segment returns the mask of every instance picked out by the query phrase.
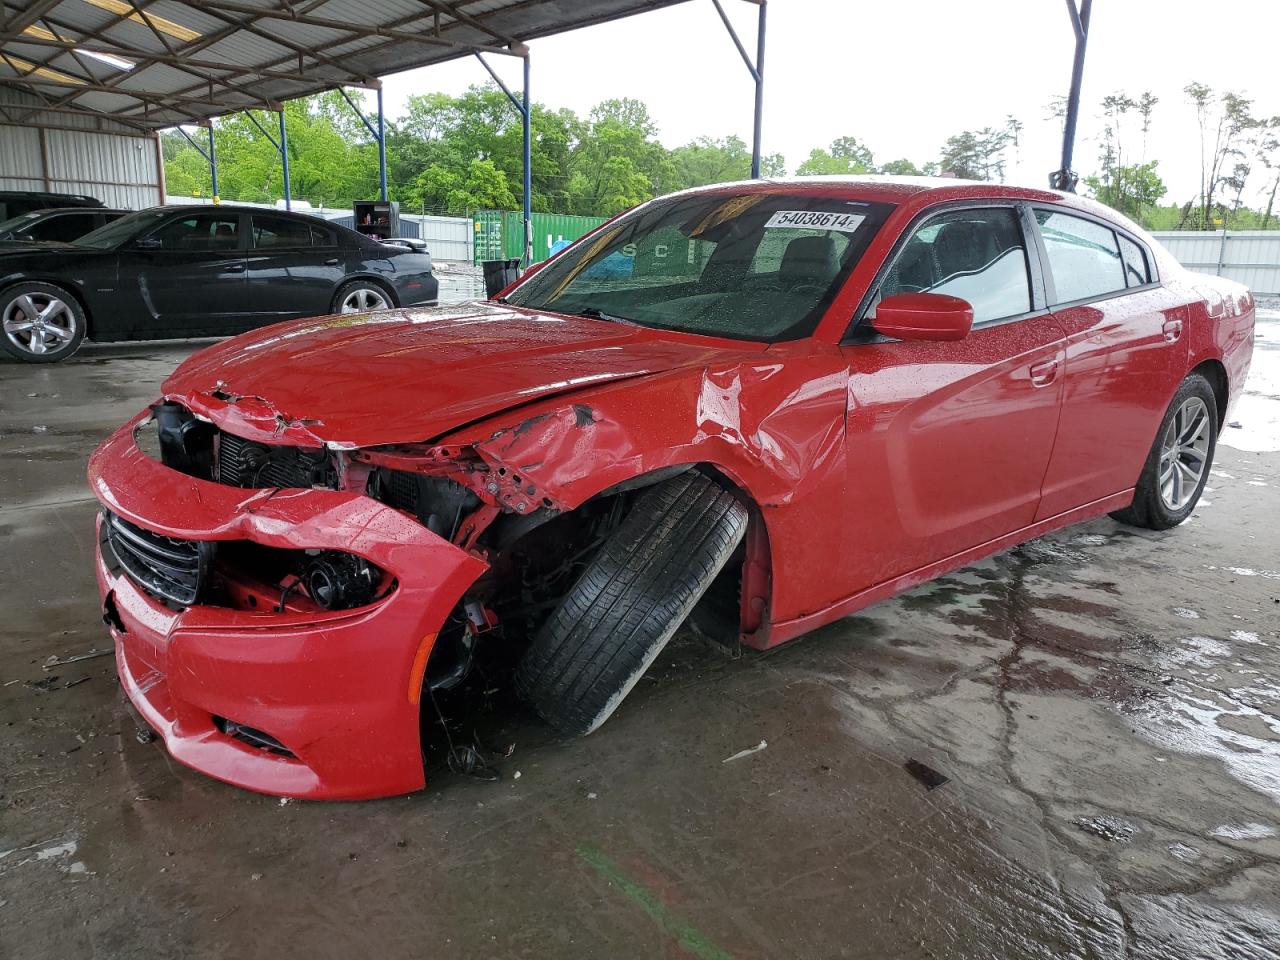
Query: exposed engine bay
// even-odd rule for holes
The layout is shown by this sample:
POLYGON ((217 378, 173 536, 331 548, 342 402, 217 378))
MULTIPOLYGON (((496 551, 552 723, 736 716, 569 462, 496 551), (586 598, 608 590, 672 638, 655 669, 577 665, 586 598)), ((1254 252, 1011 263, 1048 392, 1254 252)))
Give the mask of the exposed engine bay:
MULTIPOLYGON (((638 490, 691 469, 678 466, 608 490, 569 512, 527 478, 471 448, 427 445, 345 450, 261 443, 227 433, 175 402, 161 402, 134 435, 140 448, 172 469, 205 480, 248 489, 320 488, 362 493, 410 515, 436 535, 485 559, 490 568, 471 588, 437 640, 424 678, 429 689, 449 689, 468 675, 480 635, 499 631, 515 655, 581 573, 594 553, 617 527, 638 490)), ((101 541, 133 579, 167 605, 211 604, 262 612, 348 611, 376 602, 396 589, 395 579, 361 556, 334 550, 316 551, 274 549, 245 540, 198 542, 164 539, 107 514, 101 541)), ((708 594, 706 623, 715 625, 718 640, 737 642, 737 566, 708 594)))

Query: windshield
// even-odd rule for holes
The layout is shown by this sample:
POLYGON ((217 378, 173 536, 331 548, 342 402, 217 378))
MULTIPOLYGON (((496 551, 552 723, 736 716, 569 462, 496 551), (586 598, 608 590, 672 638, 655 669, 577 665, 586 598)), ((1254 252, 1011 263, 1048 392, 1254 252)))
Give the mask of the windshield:
POLYGON ((773 342, 809 336, 890 210, 892 205, 840 198, 754 193, 713 193, 660 199, 623 217, 561 255, 508 295, 508 302, 523 307, 628 321, 642 325, 714 336, 773 342))
POLYGON ((168 211, 160 210, 144 210, 123 216, 96 229, 73 241, 74 245, 102 249, 112 249, 136 235, 165 216, 168 211))
POLYGON ((21 233, 24 227, 28 225, 32 222, 40 218, 41 214, 39 211, 17 216, 6 220, 0 221, 0 237, 8 236, 11 233, 21 233))

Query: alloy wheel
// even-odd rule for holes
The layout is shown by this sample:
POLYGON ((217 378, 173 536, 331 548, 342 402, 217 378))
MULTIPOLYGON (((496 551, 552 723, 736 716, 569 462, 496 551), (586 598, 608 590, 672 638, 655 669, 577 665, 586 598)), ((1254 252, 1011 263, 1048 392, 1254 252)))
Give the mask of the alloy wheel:
POLYGON ((3 331, 9 341, 21 351, 34 355, 42 355, 58 351, 74 340, 77 332, 77 319, 71 308, 61 298, 45 293, 33 292, 15 297, 6 304, 3 315, 3 331))
POLYGON ((357 288, 350 291, 342 301, 340 311, 342 313, 360 313, 378 310, 388 309, 390 305, 386 297, 381 291, 371 288, 357 288))
POLYGON ((1212 432, 1208 407, 1200 397, 1190 397, 1180 406, 1169 424, 1162 441, 1159 468, 1159 488, 1162 501, 1169 510, 1176 512, 1186 507, 1199 490, 1207 466, 1212 432))

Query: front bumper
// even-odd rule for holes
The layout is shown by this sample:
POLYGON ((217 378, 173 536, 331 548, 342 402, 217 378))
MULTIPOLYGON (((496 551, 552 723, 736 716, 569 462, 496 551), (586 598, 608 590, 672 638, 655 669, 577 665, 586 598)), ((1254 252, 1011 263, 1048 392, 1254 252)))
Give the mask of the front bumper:
POLYGON ((270 547, 341 550, 359 554, 395 576, 398 586, 384 599, 361 609, 311 614, 256 612, 204 604, 175 610, 147 594, 97 550, 97 578, 124 692, 178 761, 218 779, 263 793, 321 799, 356 799, 405 793, 424 787, 418 699, 422 659, 465 590, 486 569, 486 563, 434 535, 407 515, 363 495, 327 490, 248 490, 196 479, 167 468, 137 449, 133 431, 148 415, 144 412, 109 438, 89 460, 89 481, 94 494, 109 510, 136 525, 167 536, 193 540, 250 540, 270 547), (216 717, 268 733, 287 748, 289 755, 253 747, 219 730, 216 717))

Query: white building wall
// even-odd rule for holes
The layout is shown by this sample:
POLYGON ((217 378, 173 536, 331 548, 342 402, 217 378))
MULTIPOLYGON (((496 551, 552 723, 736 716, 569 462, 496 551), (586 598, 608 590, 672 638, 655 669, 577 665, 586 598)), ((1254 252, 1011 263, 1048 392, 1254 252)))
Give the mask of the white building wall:
POLYGON ((1280 231, 1180 231, 1158 232, 1153 234, 1181 264, 1195 271, 1223 276, 1244 284, 1257 295, 1280 295, 1280 231))
POLYGON ((112 207, 139 209, 164 202, 163 173, 156 137, 118 124, 83 117, 46 113, 40 117, 42 128, 11 122, 28 110, 40 110, 40 103, 13 89, 0 87, 0 189, 46 191, 92 195, 112 207))

